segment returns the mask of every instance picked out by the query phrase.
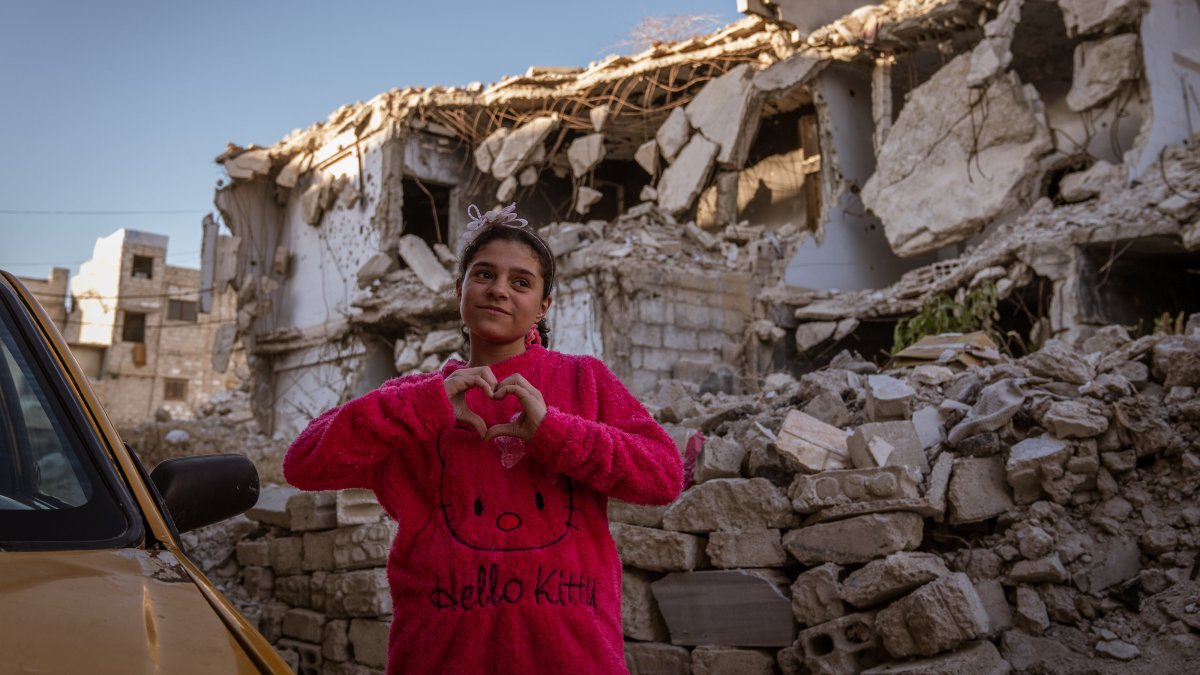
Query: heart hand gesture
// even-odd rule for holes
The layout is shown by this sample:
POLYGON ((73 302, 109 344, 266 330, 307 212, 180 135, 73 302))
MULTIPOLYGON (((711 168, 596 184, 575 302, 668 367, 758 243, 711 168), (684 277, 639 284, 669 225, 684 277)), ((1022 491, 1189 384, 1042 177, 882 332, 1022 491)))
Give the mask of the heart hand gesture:
POLYGON ((500 436, 511 436, 526 442, 530 440, 546 415, 547 409, 542 393, 519 374, 514 374, 501 381, 494 389, 492 396, 495 400, 510 395, 517 396, 523 410, 513 421, 488 428, 484 436, 485 440, 491 440, 500 436))
POLYGON ((469 408, 465 400, 465 393, 473 387, 479 387, 488 396, 494 398, 497 384, 497 380, 489 367, 485 366, 476 367, 457 370, 444 379, 444 385, 447 397, 451 403, 456 420, 466 423, 477 431, 482 437, 489 431, 484 421, 479 415, 469 408))

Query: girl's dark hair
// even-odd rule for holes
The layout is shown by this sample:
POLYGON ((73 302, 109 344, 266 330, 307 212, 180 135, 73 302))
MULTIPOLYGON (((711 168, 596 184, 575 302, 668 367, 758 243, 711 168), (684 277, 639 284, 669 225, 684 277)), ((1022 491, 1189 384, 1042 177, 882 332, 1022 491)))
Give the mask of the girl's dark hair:
MULTIPOLYGON (((483 246, 494 241, 511 241, 523 243, 534 252, 540 263, 544 283, 542 299, 549 297, 554 286, 556 273, 554 257, 547 243, 529 225, 503 224, 484 224, 478 233, 464 245, 459 255, 458 270, 458 282, 463 282, 467 268, 483 246)), ((537 326, 542 345, 548 349, 551 333, 545 318, 538 321, 537 326)))

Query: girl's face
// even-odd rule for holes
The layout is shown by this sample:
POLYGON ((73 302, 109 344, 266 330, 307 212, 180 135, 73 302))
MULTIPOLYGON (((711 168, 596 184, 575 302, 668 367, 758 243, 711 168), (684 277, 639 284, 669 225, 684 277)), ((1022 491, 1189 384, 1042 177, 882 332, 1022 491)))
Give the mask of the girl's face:
POLYGON ((524 243, 506 240, 495 240, 481 247, 469 264, 462 280, 455 285, 460 302, 460 314, 473 339, 500 345, 523 341, 527 333, 545 314, 551 303, 550 297, 543 298, 544 281, 540 262, 532 249, 524 243))

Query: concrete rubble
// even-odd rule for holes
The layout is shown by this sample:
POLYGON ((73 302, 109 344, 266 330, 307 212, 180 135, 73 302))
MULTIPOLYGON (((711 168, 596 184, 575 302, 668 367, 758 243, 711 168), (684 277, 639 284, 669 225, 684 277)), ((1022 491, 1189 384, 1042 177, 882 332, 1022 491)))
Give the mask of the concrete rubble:
MULTIPOLYGON (((694 467, 684 496, 665 509, 610 503, 611 533, 623 558, 627 665, 633 673, 1188 672, 1200 650, 1196 569, 1200 482, 1200 323, 1195 255, 1200 248, 1200 138, 1187 121, 1200 119, 1200 105, 1183 94, 1200 86, 1192 38, 1200 28, 1200 10, 1166 0, 893 0, 866 6, 757 0, 743 4, 750 17, 709 35, 575 68, 534 68, 488 86, 398 89, 352 105, 268 148, 232 147, 218 159, 230 177, 216 201, 237 242, 219 264, 216 279, 239 295, 238 337, 250 362, 238 427, 288 439, 319 412, 400 373, 429 372, 465 352, 453 296, 454 243, 465 230, 465 205, 514 201, 551 244, 560 274, 550 315, 555 350, 600 356, 670 431, 694 467), (992 347, 955 334, 911 361, 888 360, 906 319, 934 323, 968 315, 982 325, 930 329, 985 332, 992 347)), ((305 673, 370 673, 382 668, 375 641, 387 622, 379 556, 390 527, 367 496, 310 498, 271 490, 249 519, 189 538, 209 552, 204 566, 305 673)), ((168 453, 167 427, 145 432, 168 453)))

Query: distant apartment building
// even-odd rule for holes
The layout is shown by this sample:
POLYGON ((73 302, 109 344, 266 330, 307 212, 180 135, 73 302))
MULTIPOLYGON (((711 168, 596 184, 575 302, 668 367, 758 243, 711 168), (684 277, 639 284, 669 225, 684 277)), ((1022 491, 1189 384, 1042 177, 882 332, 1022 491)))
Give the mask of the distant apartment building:
POLYGON ((226 366, 236 313, 233 293, 214 294, 211 314, 200 313, 201 282, 199 269, 166 265, 168 236, 123 229, 96 241, 92 258, 81 265, 79 273, 70 279, 71 307, 63 333, 114 423, 133 424, 154 416, 159 409, 165 409, 175 419, 188 419, 213 394, 237 385, 236 376, 226 366), (224 347, 214 360, 214 345, 220 337, 224 347))
POLYGON ((68 315, 66 301, 70 270, 66 268, 56 267, 51 269, 49 277, 45 279, 19 276, 20 280, 43 307, 60 331, 64 332, 68 315))

